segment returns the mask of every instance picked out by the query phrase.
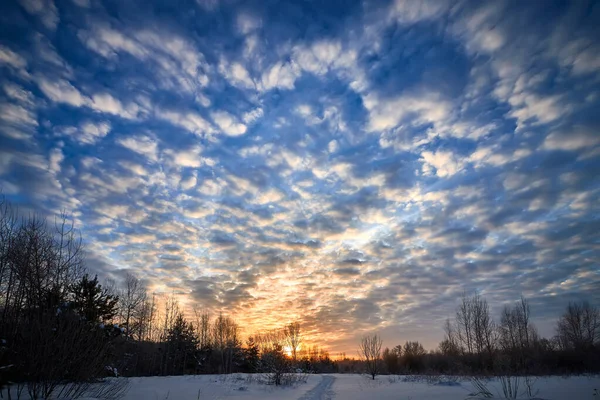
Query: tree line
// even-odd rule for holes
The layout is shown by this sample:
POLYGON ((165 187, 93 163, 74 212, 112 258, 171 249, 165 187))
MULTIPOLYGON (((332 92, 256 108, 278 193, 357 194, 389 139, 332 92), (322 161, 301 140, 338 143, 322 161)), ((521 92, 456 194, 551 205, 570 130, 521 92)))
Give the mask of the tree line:
POLYGON ((522 296, 515 304, 504 307, 498 321, 492 317, 487 300, 478 294, 471 296, 463 294, 454 318, 446 320, 444 326, 445 336, 437 349, 427 352, 419 341, 407 341, 403 344, 381 350, 382 340, 377 334, 365 336, 360 341, 358 352, 362 363, 360 367, 374 378, 377 374, 422 373, 472 375, 528 375, 600 372, 600 309, 585 301, 569 303, 555 325, 555 335, 550 339, 541 337, 532 321, 529 301, 522 296))

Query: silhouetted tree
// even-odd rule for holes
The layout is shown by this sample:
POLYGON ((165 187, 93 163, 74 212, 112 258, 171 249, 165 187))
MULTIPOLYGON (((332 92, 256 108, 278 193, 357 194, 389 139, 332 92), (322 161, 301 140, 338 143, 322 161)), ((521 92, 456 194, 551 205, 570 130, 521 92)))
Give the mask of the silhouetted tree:
POLYGON ((259 368, 260 360, 260 350, 258 345, 251 335, 246 342, 247 347, 244 350, 244 369, 248 372, 255 373, 253 372, 258 372, 259 368))
POLYGON ((286 325, 284 329, 285 339, 286 344, 290 348, 293 361, 297 361, 297 352, 300 345, 302 341, 300 325, 298 322, 293 322, 287 325, 286 325))
POLYGON ((556 330, 560 346, 564 349, 584 350, 593 348, 600 340, 600 309, 591 305, 586 301, 580 302, 570 302, 565 312, 558 321, 556 330))
POLYGON ((91 280, 86 273, 76 284, 72 285, 72 307, 75 312, 84 317, 88 322, 106 322, 112 320, 115 316, 117 312, 117 306, 118 298, 108 294, 98 282, 97 275, 91 280))
POLYGON ((143 306, 147 298, 147 293, 146 289, 135 275, 127 273, 124 286, 120 294, 120 308, 122 315, 122 324, 126 328, 127 338, 130 338, 134 330, 133 327, 139 320, 140 314, 144 313, 143 306), (134 320, 138 317, 136 322, 134 320))
POLYGON ((260 365, 262 371, 266 372, 268 380, 268 383, 278 386, 282 384, 285 375, 291 373, 291 366, 290 361, 284 354, 282 344, 277 343, 272 346, 272 348, 262 353, 260 365))
POLYGON ((426 352, 423 346, 417 341, 407 341, 404 346, 402 355, 401 360, 402 365, 410 372, 420 372, 422 369, 423 361, 422 359, 426 352))
POLYGON ((239 357, 241 354, 241 345, 238 334, 239 328, 237 324, 232 318, 220 314, 214 321, 212 329, 212 343, 214 352, 220 357, 218 367, 220 373, 229 373, 233 372, 234 365, 240 361, 239 357))
POLYGON ((479 361, 479 368, 483 367, 492 368, 494 352, 496 347, 496 329, 495 324, 490 314, 488 303, 485 299, 478 295, 470 297, 463 293, 460 305, 457 308, 455 325, 451 331, 454 336, 447 338, 456 342, 460 347, 463 354, 472 354, 476 355, 479 361))
POLYGON ((374 380, 376 375, 380 373, 380 358, 381 354, 382 340, 378 335, 375 334, 371 336, 364 336, 361 340, 358 350, 359 355, 364 362, 367 372, 372 378, 374 380))
POLYGON ((173 324, 169 329, 166 344, 169 349, 167 364, 171 365, 170 373, 175 375, 184 374, 188 371, 194 372, 197 366, 196 353, 198 342, 196 334, 193 325, 185 320, 183 314, 178 313, 174 320, 173 324))
POLYGON ((528 301, 522 296, 520 301, 512 307, 506 306, 502 311, 500 323, 498 327, 499 335, 499 345, 508 358, 509 366, 511 370, 520 372, 526 369, 531 360, 533 350, 538 340, 537 331, 530 321, 530 309, 528 301))
POLYGON ((399 359, 401 355, 402 350, 401 352, 402 346, 397 346, 392 349, 385 348, 382 354, 383 361, 386 367, 388 373, 393 374, 397 374, 399 371, 399 359))

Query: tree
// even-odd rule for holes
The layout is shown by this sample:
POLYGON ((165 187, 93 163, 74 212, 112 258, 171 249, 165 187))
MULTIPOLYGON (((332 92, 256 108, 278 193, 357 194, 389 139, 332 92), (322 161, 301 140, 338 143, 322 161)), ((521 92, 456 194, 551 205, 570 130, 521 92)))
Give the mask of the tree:
POLYGON ((417 341, 406 341, 403 350, 402 363, 406 369, 412 372, 420 372, 422 365, 422 358, 426 353, 426 352, 422 345, 417 341))
POLYGON ((496 330, 494 322, 491 317, 487 301, 479 295, 469 297, 464 293, 460 304, 457 309, 455 327, 446 334, 451 334, 448 339, 456 342, 460 347, 463 354, 476 354, 479 360, 480 367, 487 363, 488 368, 492 367, 496 342, 496 330))
POLYGON ((374 380, 376 375, 380 373, 380 357, 381 353, 382 341, 380 337, 376 334, 370 336, 365 336, 362 338, 358 349, 359 357, 364 361, 367 372, 372 378, 374 380))
POLYGON ((460 346, 463 353, 473 354, 474 352, 473 314, 472 303, 465 293, 463 293, 460 304, 457 308, 456 315, 456 338, 460 346))
POLYGON ((197 349, 198 341, 193 325, 186 321, 182 313, 178 313, 174 320, 173 325, 169 328, 167 340, 167 345, 170 351, 167 353, 170 360, 167 360, 167 365, 171 365, 171 373, 176 375, 183 374, 190 370, 194 371, 197 365, 195 355, 197 349))
POLYGON ((398 373, 399 369, 399 359, 401 355, 402 346, 397 346, 391 349, 386 347, 383 352, 382 357, 388 373, 393 374, 398 373))
POLYGON ((196 319, 196 327, 199 337, 199 344, 201 349, 207 349, 211 347, 210 326, 210 316, 208 312, 204 311, 194 310, 195 315, 196 319))
POLYGON ((439 345, 439 349, 442 354, 449 356, 457 356, 460 352, 460 348, 457 336, 456 331, 453 325, 450 321, 450 319, 447 319, 444 326, 445 336, 441 343, 439 345))
POLYGON ((132 331, 135 337, 140 341, 153 339, 154 327, 154 323, 157 313, 157 309, 155 296, 154 293, 150 299, 146 294, 136 313, 136 318, 132 325, 132 331))
POLYGON ((297 359, 297 351, 299 348, 302 341, 301 333, 300 328, 300 324, 297 322, 293 322, 287 325, 286 325, 284 329, 285 339, 287 346, 289 346, 291 353, 294 363, 297 359))
POLYGON ((556 328, 560 346, 564 349, 582 350, 591 349, 600 342, 600 309, 591 305, 586 301, 580 302, 570 302, 565 312, 560 318, 556 328))
POLYGON ((499 334, 499 344, 501 349, 507 354, 510 361, 510 367, 519 371, 523 371, 527 367, 528 360, 531 356, 531 351, 538 341, 537 336, 537 331, 530 321, 530 310, 528 301, 522 296, 520 301, 512 307, 505 306, 502 312, 500 324, 498 328, 499 334))
POLYGON ((131 336, 133 330, 132 328, 133 320, 140 311, 140 307, 144 304, 147 296, 146 288, 142 285, 139 279, 134 275, 128 272, 125 279, 125 286, 120 295, 120 307, 121 309, 123 322, 127 330, 127 337, 131 336))
POLYGON ((75 312, 84 317, 88 322, 106 322, 112 320, 117 312, 118 297, 111 296, 99 283, 96 275, 92 280, 86 273, 77 283, 72 286, 72 306, 75 312))
POLYGON ((262 353, 261 358, 261 369, 267 373, 268 383, 278 386, 284 384, 284 378, 291 370, 290 362, 284 353, 281 344, 275 343, 271 349, 262 353))
POLYGON ((239 328, 237 324, 232 318, 220 314, 213 323, 212 334, 213 349, 217 352, 220 357, 219 372, 225 373, 229 373, 233 372, 233 365, 240 348, 240 344, 238 334, 239 328))
POLYGON ((471 302, 473 310, 473 328, 476 351, 480 358, 480 364, 483 366, 485 362, 485 358, 487 358, 487 367, 492 369, 496 342, 496 326, 491 316, 488 304, 486 300, 478 295, 476 295, 471 298, 471 302))
POLYGON ((247 340, 246 345, 247 346, 244 350, 244 364, 246 372, 254 373, 258 372, 260 360, 260 352, 258 344, 251 335, 247 340))

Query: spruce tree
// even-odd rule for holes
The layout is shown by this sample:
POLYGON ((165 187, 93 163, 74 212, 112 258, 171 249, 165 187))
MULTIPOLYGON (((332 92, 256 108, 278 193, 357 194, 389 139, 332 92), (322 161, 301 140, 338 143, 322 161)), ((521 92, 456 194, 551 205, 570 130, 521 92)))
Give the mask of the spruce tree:
POLYGON ((72 309, 78 314, 82 316, 88 321, 92 323, 106 322, 113 319, 117 312, 118 297, 110 294, 99 284, 97 276, 92 279, 86 274, 75 284, 71 288, 73 302, 71 304, 72 309))

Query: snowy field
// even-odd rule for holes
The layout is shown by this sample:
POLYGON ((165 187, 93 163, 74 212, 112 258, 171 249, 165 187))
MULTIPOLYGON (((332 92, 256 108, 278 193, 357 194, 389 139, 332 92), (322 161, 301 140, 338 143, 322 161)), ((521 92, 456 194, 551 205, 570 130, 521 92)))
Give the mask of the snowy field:
MULTIPOLYGON (((468 379, 462 379, 438 377, 431 379, 414 376, 377 376, 375 382, 365 375, 335 374, 306 376, 306 382, 297 384, 292 387, 276 387, 258 383, 256 377, 240 374, 231 375, 212 375, 165 377, 129 378, 130 388, 122 400, 203 400, 236 399, 257 400, 261 399, 298 400, 357 400, 361 399, 374 400, 448 400, 483 399, 484 397, 472 395, 476 390, 468 379)), ((575 377, 558 377, 536 378, 534 386, 537 391, 534 399, 561 400, 600 400, 600 376, 577 376, 575 377), (597 395, 593 395, 595 390, 599 391, 597 395)), ((501 386, 498 381, 487 381, 486 384, 495 399, 503 398, 501 386)), ((522 380, 519 387, 519 399, 527 399, 531 397, 524 395, 525 386, 522 380)))

